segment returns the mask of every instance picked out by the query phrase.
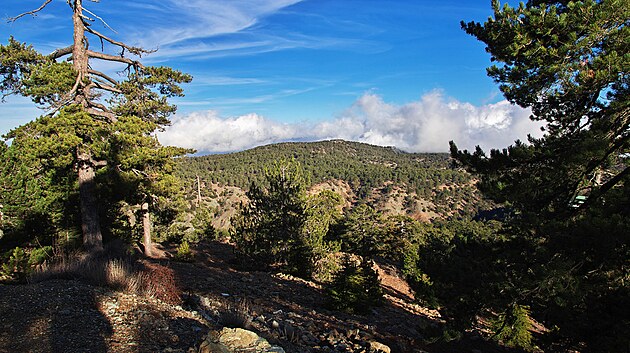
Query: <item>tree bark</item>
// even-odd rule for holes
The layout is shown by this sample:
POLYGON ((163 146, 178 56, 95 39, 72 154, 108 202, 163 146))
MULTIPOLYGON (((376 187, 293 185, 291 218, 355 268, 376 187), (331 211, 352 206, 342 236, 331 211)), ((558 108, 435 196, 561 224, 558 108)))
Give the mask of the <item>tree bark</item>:
MULTIPOLYGON (((98 211, 98 206, 96 194, 95 167, 93 162, 91 153, 88 151, 81 151, 77 153, 78 167, 78 174, 83 242, 84 248, 89 251, 98 251, 103 249, 102 236, 98 211)), ((85 109, 89 108, 90 90, 90 86, 85 84, 84 79, 89 75, 89 57, 87 53, 88 47, 82 16, 83 11, 82 0, 74 0, 73 25, 74 27, 72 53, 73 67, 78 76, 77 81, 78 85, 76 95, 73 100, 74 103, 80 105, 85 109)))
POLYGON ((144 250, 145 256, 150 257, 153 255, 153 247, 151 237, 151 222, 150 218, 149 205, 148 203, 144 203, 141 207, 143 223, 143 240, 144 250))
POLYGON ((85 36, 85 31, 82 16, 83 9, 82 4, 82 0, 74 0, 73 24, 74 28, 73 39, 73 48, 72 53, 73 67, 78 76, 78 81, 80 86, 74 101, 78 104, 82 105, 84 108, 88 108, 88 101, 90 97, 90 87, 83 82, 83 79, 87 77, 89 73, 89 57, 87 53, 88 47, 87 40, 85 36))
POLYGON ((102 236, 99 219, 97 201, 95 195, 96 191, 95 174, 94 167, 89 153, 83 152, 78 154, 78 176, 82 227, 83 239, 83 245, 85 249, 91 252, 95 251, 99 251, 103 249, 102 236))

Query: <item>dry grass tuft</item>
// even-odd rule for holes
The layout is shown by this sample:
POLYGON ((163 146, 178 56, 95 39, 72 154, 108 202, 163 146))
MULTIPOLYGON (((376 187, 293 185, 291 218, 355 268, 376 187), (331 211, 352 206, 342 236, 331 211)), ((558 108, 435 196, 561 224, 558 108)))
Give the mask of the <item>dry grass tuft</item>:
POLYGON ((53 260, 38 267, 31 276, 30 282, 40 282, 53 279, 69 279, 78 280, 98 286, 110 288, 114 290, 156 298, 171 304, 181 303, 181 291, 177 288, 174 271, 162 265, 149 263, 136 263, 130 258, 113 258, 104 253, 93 255, 88 255, 80 253, 57 255, 53 260))
POLYGON ((182 303, 182 293, 177 285, 174 271, 167 267, 159 264, 151 263, 145 263, 141 272, 140 270, 142 284, 141 288, 145 295, 157 298, 165 302, 173 304, 182 303))
POLYGON ((252 316, 251 309, 249 303, 246 299, 242 299, 235 303, 231 303, 229 302, 225 303, 223 308, 219 312, 219 324, 225 327, 233 328, 237 328, 250 329, 252 322, 252 316))

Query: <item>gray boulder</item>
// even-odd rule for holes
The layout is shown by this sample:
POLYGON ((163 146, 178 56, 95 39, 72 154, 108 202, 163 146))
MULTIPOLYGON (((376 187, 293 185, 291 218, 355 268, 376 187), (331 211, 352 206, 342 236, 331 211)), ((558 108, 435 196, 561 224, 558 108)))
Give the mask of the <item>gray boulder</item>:
POLYGON ((199 353, 286 353, 281 347, 271 346, 267 340, 250 331, 239 328, 224 328, 219 331, 211 331, 206 337, 200 346, 199 353))

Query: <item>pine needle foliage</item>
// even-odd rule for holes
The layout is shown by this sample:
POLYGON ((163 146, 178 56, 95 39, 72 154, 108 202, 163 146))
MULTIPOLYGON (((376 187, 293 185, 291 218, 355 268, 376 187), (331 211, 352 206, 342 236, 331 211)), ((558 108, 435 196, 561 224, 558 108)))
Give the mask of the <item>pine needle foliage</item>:
POLYGON ((508 346, 513 347, 517 347, 529 351, 533 349, 532 342, 532 335, 531 330, 533 325, 530 316, 530 309, 526 306, 514 304, 498 317, 492 324, 492 328, 495 333, 494 338, 501 341, 508 346))
POLYGON ((328 304, 331 308, 349 313, 366 314, 371 308, 380 304, 382 300, 382 292, 379 280, 378 275, 373 268, 373 262, 366 258, 361 258, 357 261, 346 255, 343 261, 343 266, 341 271, 337 274, 332 282, 327 288, 328 304))

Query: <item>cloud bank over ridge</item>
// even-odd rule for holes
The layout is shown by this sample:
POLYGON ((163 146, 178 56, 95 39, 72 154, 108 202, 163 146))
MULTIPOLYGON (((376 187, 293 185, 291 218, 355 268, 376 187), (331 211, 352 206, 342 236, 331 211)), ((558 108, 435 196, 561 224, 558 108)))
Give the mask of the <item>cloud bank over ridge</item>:
POLYGON ((349 108, 333 119, 319 122, 280 123, 254 113, 235 117, 221 117, 217 111, 200 112, 175 117, 171 126, 158 136, 163 144, 193 148, 202 154, 238 151, 266 144, 290 141, 312 141, 330 139, 342 139, 384 146, 393 146, 409 152, 448 152, 448 141, 454 140, 460 148, 470 149, 478 145, 485 149, 506 147, 517 139, 525 140, 528 134, 541 136, 540 124, 529 120, 530 112, 505 101, 481 106, 477 106, 446 97, 440 91, 432 91, 416 101, 401 105, 387 103, 377 94, 367 93, 362 96, 349 108))

